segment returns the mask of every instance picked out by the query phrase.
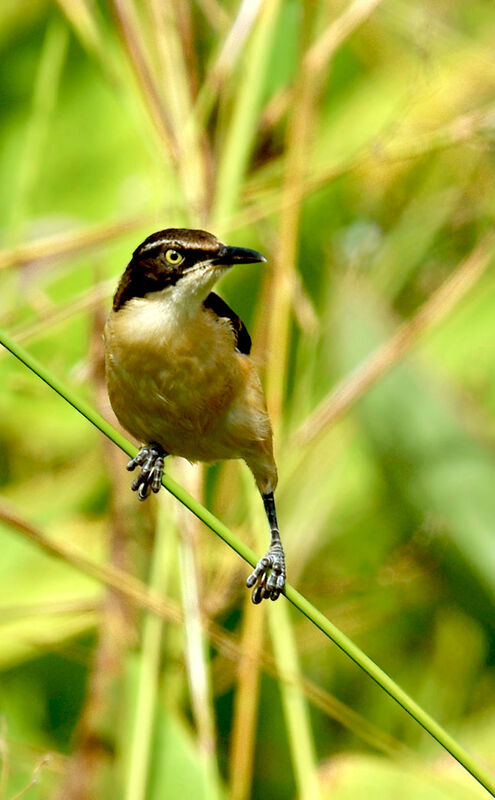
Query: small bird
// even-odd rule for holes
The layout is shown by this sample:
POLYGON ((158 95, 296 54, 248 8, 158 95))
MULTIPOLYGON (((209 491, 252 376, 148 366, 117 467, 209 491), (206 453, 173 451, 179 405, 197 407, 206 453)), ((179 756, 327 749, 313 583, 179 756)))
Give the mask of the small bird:
POLYGON ((270 548, 247 579, 247 587, 253 587, 252 600, 257 604, 265 598, 276 600, 284 589, 286 577, 284 553, 278 528, 274 496, 277 480, 277 470, 273 454, 272 431, 261 384, 253 361, 250 357, 251 339, 244 324, 227 303, 210 289, 233 265, 267 261, 264 256, 251 249, 228 246, 207 231, 171 228, 151 234, 136 248, 115 292, 112 308, 105 327, 105 358, 108 393, 115 414, 125 429, 143 445, 127 466, 128 470, 141 469, 132 486, 141 501, 160 489, 165 456, 182 456, 192 462, 242 458, 250 468, 262 497, 270 529, 270 548))

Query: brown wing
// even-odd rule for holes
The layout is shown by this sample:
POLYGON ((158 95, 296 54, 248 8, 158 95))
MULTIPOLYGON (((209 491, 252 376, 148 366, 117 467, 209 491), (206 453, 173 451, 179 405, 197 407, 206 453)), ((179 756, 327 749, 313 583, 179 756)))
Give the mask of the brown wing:
POLYGON ((203 302, 204 307, 211 310, 219 317, 228 318, 233 329, 236 339, 236 349, 243 354, 249 355, 251 348, 251 338, 244 324, 240 318, 229 306, 224 300, 212 291, 203 302))

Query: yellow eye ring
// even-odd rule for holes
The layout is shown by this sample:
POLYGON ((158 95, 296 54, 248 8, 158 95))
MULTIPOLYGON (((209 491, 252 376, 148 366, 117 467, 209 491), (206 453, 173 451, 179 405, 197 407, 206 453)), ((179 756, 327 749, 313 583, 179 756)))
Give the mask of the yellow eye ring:
POLYGON ((179 264, 183 260, 183 256, 176 250, 172 249, 168 249, 165 253, 165 258, 168 263, 175 266, 179 264))

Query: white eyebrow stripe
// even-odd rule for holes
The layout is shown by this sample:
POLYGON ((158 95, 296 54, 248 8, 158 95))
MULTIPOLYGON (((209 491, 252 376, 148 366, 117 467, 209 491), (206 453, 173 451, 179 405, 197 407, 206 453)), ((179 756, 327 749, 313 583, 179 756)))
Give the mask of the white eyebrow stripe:
MULTIPOLYGON (((145 247, 142 247, 140 252, 144 252, 150 249, 154 249, 154 248, 170 242, 170 240, 166 239, 162 239, 147 244, 145 247)), ((172 250, 175 246, 171 244, 171 248, 172 250)))

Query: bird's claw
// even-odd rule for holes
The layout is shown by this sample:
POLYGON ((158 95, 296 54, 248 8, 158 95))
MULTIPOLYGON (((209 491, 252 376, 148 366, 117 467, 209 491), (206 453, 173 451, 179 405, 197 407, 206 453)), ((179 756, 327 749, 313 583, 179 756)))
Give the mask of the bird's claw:
POLYGON ((283 591, 285 586, 286 578, 284 553, 281 544, 277 543, 271 547, 266 555, 260 559, 257 565, 247 580, 246 583, 249 588, 254 587, 252 593, 252 599, 253 603, 258 604, 264 599, 276 600, 283 591))
POLYGON ((156 444, 144 445, 135 457, 128 462, 127 466, 127 470, 132 471, 137 467, 141 467, 139 476, 133 481, 131 487, 133 491, 138 491, 138 500, 145 500, 151 491, 157 493, 160 488, 163 474, 165 453, 162 447, 156 444))

